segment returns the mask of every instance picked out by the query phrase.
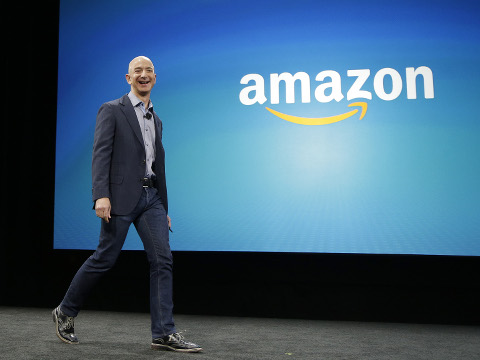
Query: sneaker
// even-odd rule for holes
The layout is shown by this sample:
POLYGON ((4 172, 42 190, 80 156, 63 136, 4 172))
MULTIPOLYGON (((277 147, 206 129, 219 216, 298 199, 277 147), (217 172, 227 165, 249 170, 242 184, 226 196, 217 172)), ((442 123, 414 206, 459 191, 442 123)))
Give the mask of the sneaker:
POLYGON ((203 350, 199 345, 185 341, 183 337, 180 333, 174 333, 161 338, 157 338, 152 340, 151 348, 158 350, 168 350, 180 352, 199 352, 203 350))
POLYGON ((63 341, 70 344, 78 344, 78 339, 74 332, 74 317, 70 317, 65 314, 61 311, 60 306, 59 306, 52 311, 53 320, 56 325, 56 333, 59 338, 63 341))

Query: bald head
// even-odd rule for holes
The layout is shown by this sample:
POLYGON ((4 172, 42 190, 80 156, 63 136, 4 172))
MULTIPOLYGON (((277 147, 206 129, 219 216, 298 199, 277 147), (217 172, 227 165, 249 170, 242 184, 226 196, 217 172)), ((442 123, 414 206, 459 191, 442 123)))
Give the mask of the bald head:
POLYGON ((156 75, 154 71, 154 67, 152 61, 148 58, 144 56, 138 56, 131 61, 129 65, 128 74, 126 74, 126 78, 127 82, 131 85, 131 91, 140 99, 146 104, 148 104, 150 93, 156 81, 156 75))
POLYGON ((151 66, 153 69, 154 67, 152 62, 148 57, 144 56, 137 56, 129 63, 128 72, 130 74, 132 73, 135 68, 136 65, 142 63, 148 62, 151 66))

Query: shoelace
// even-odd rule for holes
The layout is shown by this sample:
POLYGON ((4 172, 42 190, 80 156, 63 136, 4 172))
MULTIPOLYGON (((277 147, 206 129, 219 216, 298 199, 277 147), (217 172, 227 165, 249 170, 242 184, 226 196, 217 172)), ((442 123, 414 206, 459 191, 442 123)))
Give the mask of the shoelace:
POLYGON ((170 341, 176 341, 180 343, 186 343, 182 334, 182 332, 178 332, 170 335, 169 338, 170 341))
POLYGON ((67 315, 65 323, 64 321, 61 328, 64 330, 68 330, 74 327, 74 318, 72 317, 68 317, 67 315))

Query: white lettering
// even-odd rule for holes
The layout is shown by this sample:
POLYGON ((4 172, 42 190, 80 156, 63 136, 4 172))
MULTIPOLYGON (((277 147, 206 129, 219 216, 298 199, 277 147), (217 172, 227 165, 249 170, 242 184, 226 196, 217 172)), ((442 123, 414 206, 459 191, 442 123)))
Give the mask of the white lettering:
POLYGON ((309 103, 311 98, 310 91, 310 78, 308 74, 304 72, 299 72, 294 75, 286 72, 279 74, 270 74, 270 82, 271 104, 279 104, 279 85, 280 81, 285 81, 286 99, 286 103, 290 104, 295 102, 295 81, 300 79, 301 85, 301 95, 302 103, 309 103))
POLYGON ((424 82, 424 96, 426 99, 430 99, 434 98, 433 74, 431 69, 425 66, 422 66, 416 69, 412 67, 406 68, 406 74, 407 96, 408 99, 417 99, 416 78, 418 75, 422 75, 424 82))
POLYGON ((252 105, 256 103, 263 104, 267 99, 265 96, 265 90, 264 79, 261 75, 257 74, 246 74, 240 81, 240 83, 246 85, 251 81, 255 81, 255 85, 248 86, 242 89, 239 95, 239 98, 242 104, 247 105, 252 105), (255 96, 251 99, 249 97, 249 93, 255 90, 255 96))
MULTIPOLYGON (((290 104, 295 103, 295 83, 300 80, 301 103, 311 103, 311 83, 309 75, 304 72, 298 72, 293 75, 287 72, 279 74, 275 73, 270 74, 270 103, 279 105, 280 99, 280 82, 285 82, 285 103, 290 104)), ((382 100, 390 101, 399 97, 402 91, 403 85, 402 78, 398 71, 392 68, 383 68, 376 73, 373 80, 374 93, 382 100), (385 89, 385 80, 391 80, 391 91, 387 92, 389 88, 385 89), (388 75, 389 79, 385 79, 388 75)), ((327 103, 333 100, 338 102, 343 100, 341 75, 337 72, 332 70, 319 71, 314 80, 321 82, 315 89, 314 94, 317 101, 321 103, 327 103), (322 82, 328 77, 332 81, 322 82)), ((410 67, 406 68, 406 90, 408 99, 417 99, 417 78, 420 74, 423 78, 424 98, 429 99, 434 98, 434 86, 432 70, 425 66, 416 68, 410 67)), ((262 104, 267 101, 265 90, 265 80, 260 74, 247 74, 240 79, 240 84, 247 85, 253 81, 253 85, 246 86, 240 91, 239 98, 241 103, 245 105, 262 104)), ((347 77, 357 77, 347 92, 347 101, 359 98, 372 100, 372 92, 362 89, 371 75, 371 69, 356 69, 347 71, 347 77)))
POLYGON ((396 99, 400 94, 402 90, 402 80, 400 75, 395 69, 389 68, 380 69, 376 74, 374 78, 374 88, 375 92, 379 98, 386 101, 390 101, 396 99), (388 94, 386 93, 384 87, 384 78, 388 74, 392 80, 392 91, 388 94))
POLYGON ((363 98, 371 100, 372 99, 372 95, 370 91, 363 90, 361 89, 370 75, 370 69, 359 69, 357 70, 348 70, 346 74, 350 77, 356 76, 357 78, 350 88, 347 93, 347 101, 355 98, 363 98))
POLYGON ((325 103, 334 100, 338 102, 344 98, 344 97, 341 91, 341 78, 339 73, 335 71, 330 70, 326 70, 317 74, 315 80, 319 81, 323 81, 326 77, 330 77, 332 81, 328 83, 321 84, 316 88, 315 93, 315 98, 320 102, 325 103), (331 87, 331 95, 325 95, 325 90, 331 87))

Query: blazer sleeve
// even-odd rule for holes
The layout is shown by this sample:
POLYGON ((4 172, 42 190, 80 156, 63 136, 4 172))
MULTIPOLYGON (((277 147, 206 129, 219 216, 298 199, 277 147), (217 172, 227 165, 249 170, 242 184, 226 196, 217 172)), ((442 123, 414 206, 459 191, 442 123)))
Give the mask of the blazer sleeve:
POLYGON ((165 170, 165 153, 162 142, 163 126, 162 122, 159 117, 155 114, 155 118, 157 126, 156 139, 156 147, 157 147, 154 171, 157 177, 157 188, 165 209, 168 215, 168 201, 166 181, 165 170))
POLYGON ((106 197, 110 198, 110 167, 111 163, 115 130, 115 124, 114 105, 106 103, 101 106, 97 115, 92 157, 92 198, 93 202, 100 198, 106 197))

